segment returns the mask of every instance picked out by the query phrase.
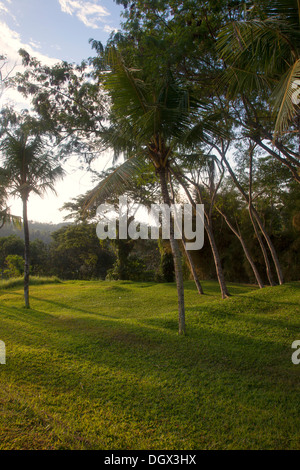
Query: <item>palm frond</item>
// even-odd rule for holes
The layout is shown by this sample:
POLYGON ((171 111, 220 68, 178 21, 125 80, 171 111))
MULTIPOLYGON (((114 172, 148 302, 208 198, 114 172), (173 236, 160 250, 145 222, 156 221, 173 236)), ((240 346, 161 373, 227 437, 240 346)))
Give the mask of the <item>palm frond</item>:
POLYGON ((108 62, 111 68, 111 71, 105 75, 103 82, 104 89, 109 92, 109 93, 112 98, 112 108, 116 110, 120 110, 128 109, 128 115, 145 113, 147 110, 147 100, 145 100, 146 86, 144 81, 134 76, 135 69, 131 69, 125 65, 122 57, 113 46, 109 51, 108 56, 108 62))
POLYGON ((232 96, 236 96, 240 93, 247 91, 262 90, 273 88, 282 75, 285 73, 287 65, 293 63, 297 54, 297 45, 295 42, 295 35, 298 35, 299 45, 300 47, 300 36, 298 32, 291 31, 283 20, 278 18, 269 18, 265 20, 254 20, 242 22, 237 22, 226 25, 219 35, 217 47, 221 56, 225 61, 227 65, 226 69, 219 79, 219 85, 226 86, 232 96))
POLYGON ((175 140, 179 141, 190 127, 192 118, 199 109, 200 104, 181 83, 173 77, 170 72, 155 79, 143 76, 143 71, 126 65, 118 52, 113 48, 108 56, 108 60, 111 68, 103 80, 104 86, 110 97, 111 103, 111 110, 110 121, 112 125, 108 132, 103 133, 104 142, 108 143, 110 138, 113 146, 119 152, 121 151, 120 144, 124 144, 124 150, 127 151, 129 146, 126 140, 130 138, 136 148, 147 145, 155 136, 160 135, 166 145, 170 145, 175 140))
POLYGON ((122 194, 127 190, 131 188, 133 179, 138 175, 142 175, 147 165, 140 155, 136 155, 129 158, 123 163, 111 171, 109 175, 104 178, 93 190, 89 192, 84 202, 84 210, 88 210, 93 205, 102 203, 113 194, 122 194))
POLYGON ((19 128, 13 133, 7 133, 7 136, 2 140, 0 149, 3 166, 1 170, 0 179, 5 176, 3 172, 6 172, 6 179, 4 184, 11 194, 19 195, 28 197, 30 192, 34 192, 40 196, 47 190, 55 192, 54 186, 54 182, 64 176, 64 171, 53 156, 47 150, 40 136, 30 136, 24 132, 19 128))
POLYGON ((275 138, 284 133, 288 128, 290 124, 299 111, 300 95, 300 59, 298 59, 288 71, 279 83, 273 94, 274 102, 274 111, 277 115, 274 133, 274 138, 275 138))
POLYGON ((228 64, 233 65, 238 63, 247 66, 250 60, 250 67, 257 66, 266 73, 274 69, 275 66, 282 67, 282 61, 289 59, 293 60, 293 50, 295 45, 291 41, 290 35, 295 31, 290 31, 285 22, 279 18, 269 18, 265 20, 253 20, 236 22, 227 24, 221 31, 218 36, 217 49, 222 57, 228 64))
POLYGON ((300 21, 300 0, 273 0, 269 3, 266 3, 265 10, 268 16, 278 17, 279 15, 285 19, 291 26, 295 27, 299 27, 300 21))

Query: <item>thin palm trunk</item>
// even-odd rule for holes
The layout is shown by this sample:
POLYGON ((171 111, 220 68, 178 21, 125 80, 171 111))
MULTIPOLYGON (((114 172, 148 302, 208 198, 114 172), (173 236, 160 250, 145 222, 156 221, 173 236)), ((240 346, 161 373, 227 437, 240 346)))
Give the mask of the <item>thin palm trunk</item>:
POLYGON ((24 247, 25 245, 24 252, 25 265, 24 268, 24 293, 25 307, 28 308, 30 307, 29 302, 29 280, 30 258, 30 252, 29 229, 28 223, 27 206, 27 197, 23 198, 23 216, 24 238, 24 247))
POLYGON ((269 235, 266 230, 264 225, 259 215, 256 210, 252 204, 252 214, 253 214, 262 233, 264 237, 271 254, 275 267, 279 283, 281 286, 284 282, 284 280, 282 271, 278 257, 274 246, 271 240, 269 235))
MULTIPOLYGON (((269 249, 275 266, 279 284, 283 284, 284 282, 282 271, 278 257, 276 251, 272 242, 269 236, 259 215, 252 203, 249 205, 249 198, 240 184, 237 179, 227 159, 223 158, 227 168, 236 186, 246 201, 250 209, 251 206, 252 217, 251 221, 255 219, 259 228, 260 229, 269 249)), ((254 224, 254 230, 258 229, 254 224)), ((268 269, 267 265, 266 267, 267 271, 268 269)))
MULTIPOLYGON (((195 267, 192 257, 186 247, 186 241, 184 237, 183 236, 182 243, 186 257, 188 261, 190 269, 190 271, 194 280, 197 290, 200 295, 204 295, 203 289, 199 280, 195 267)), ((170 178, 169 183, 170 181, 171 195, 172 196, 171 201, 174 205, 175 203, 175 195, 171 179, 170 178)))
POLYGON ((191 255, 187 249, 185 240, 183 240, 183 245, 187 259, 189 263, 191 273, 193 277, 197 290, 200 295, 202 295, 204 294, 203 289, 198 277, 194 263, 191 255))
POLYGON ((239 240, 243 249, 245 255, 252 269, 257 282, 260 288, 264 287, 261 277, 251 256, 244 240, 241 234, 239 228, 237 231, 234 227, 230 222, 225 214, 217 207, 216 206, 216 210, 221 214, 228 226, 231 230, 236 236, 239 240))
MULTIPOLYGON (((182 269, 181 254, 178 242, 174 237, 174 229, 173 224, 171 224, 170 231, 170 243, 173 256, 178 299, 179 335, 185 334, 186 330, 185 323, 185 315, 184 294, 183 271, 182 269)), ((166 168, 161 168, 158 172, 159 174, 161 190, 164 203, 170 207, 171 204, 168 190, 167 181, 166 168)))
POLYGON ((221 259, 219 253, 219 251, 216 244, 214 235, 213 230, 209 223, 206 219, 206 217, 204 217, 204 225, 209 241, 213 255, 218 280, 220 287, 222 298, 223 299, 224 299, 230 296, 230 295, 227 288, 225 279, 222 266, 221 259))
MULTIPOLYGON (((212 252, 216 270, 218 280, 221 292, 222 300, 230 296, 226 284, 225 277, 224 277, 222 265, 219 253, 215 240, 212 227, 212 222, 210 227, 208 220, 209 218, 205 212, 204 221, 204 227, 208 237, 212 252)), ((186 185, 180 176, 174 172, 173 173, 177 180, 183 188, 186 193, 188 198, 190 202, 195 209, 196 205, 186 185)))
POLYGON ((268 279, 271 286, 274 286, 275 284, 272 273, 271 266, 269 262, 268 256, 263 241, 261 237, 255 219, 254 221, 253 210, 252 194, 253 172, 253 155, 254 147, 251 146, 249 154, 249 181, 248 202, 248 206, 250 218, 257 238, 261 248, 265 262, 268 279))
MULTIPOLYGON (((211 210, 207 211, 204 205, 204 227, 208 237, 212 252, 217 276, 221 292, 222 300, 230 296, 226 283, 224 275, 220 256, 218 248, 215 239, 213 228, 213 224, 211 214, 211 210)), ((196 189, 201 203, 203 204, 201 192, 198 185, 194 183, 196 189)))
POLYGON ((257 239, 261 248, 261 249, 265 263, 267 276, 269 281, 270 286, 275 286, 274 278, 273 277, 271 267, 268 256, 267 251, 264 245, 262 238, 260 234, 255 219, 254 221, 253 211, 253 207, 250 203, 249 206, 249 214, 256 236, 257 239))

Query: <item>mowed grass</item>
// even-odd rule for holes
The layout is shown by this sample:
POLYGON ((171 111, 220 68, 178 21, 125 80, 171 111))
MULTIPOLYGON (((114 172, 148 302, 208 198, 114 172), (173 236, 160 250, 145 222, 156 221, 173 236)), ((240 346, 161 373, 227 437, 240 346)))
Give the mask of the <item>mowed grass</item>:
POLYGON ((228 286, 233 297, 221 301, 217 283, 204 282, 205 295, 199 297, 192 282, 186 282, 186 309, 187 335, 183 337, 177 335, 177 300, 175 284, 163 284, 120 282, 78 282, 31 286, 31 310, 24 309, 22 288, 0 289, 0 339, 6 343, 6 365, 0 365, 0 449, 91 449, 116 450, 277 449, 300 449, 300 366, 292 363, 292 342, 300 339, 300 282, 259 290, 254 287, 232 284, 228 286))

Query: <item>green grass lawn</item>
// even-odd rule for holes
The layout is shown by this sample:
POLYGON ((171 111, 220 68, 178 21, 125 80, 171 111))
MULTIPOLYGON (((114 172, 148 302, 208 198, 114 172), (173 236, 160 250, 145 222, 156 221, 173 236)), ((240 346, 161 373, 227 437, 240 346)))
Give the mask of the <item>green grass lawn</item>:
POLYGON ((22 289, 17 285, 8 289, 0 286, 0 339, 6 343, 6 365, 0 365, 0 449, 81 449, 126 450, 265 449, 300 449, 300 366, 292 363, 292 342, 300 339, 300 282, 259 290, 252 286, 228 284, 232 297, 221 301, 217 283, 204 282, 205 295, 199 297, 192 282, 186 282, 186 309, 187 335, 182 337, 177 334, 177 300, 175 284, 163 284, 120 282, 85 282, 75 281, 31 286, 31 310, 24 309, 22 289))

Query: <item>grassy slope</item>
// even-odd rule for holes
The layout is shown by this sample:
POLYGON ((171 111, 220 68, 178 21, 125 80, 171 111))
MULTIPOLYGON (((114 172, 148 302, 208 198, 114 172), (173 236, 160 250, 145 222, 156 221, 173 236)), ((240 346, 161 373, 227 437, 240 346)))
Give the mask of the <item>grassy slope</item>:
POLYGON ((69 282, 31 287, 31 311, 23 308, 22 289, 0 290, 0 339, 6 342, 8 364, 0 366, 0 449, 169 449, 300 449, 299 431, 300 427, 300 366, 291 364, 292 342, 300 337, 299 301, 300 297, 300 283, 259 290, 248 286, 230 285, 232 297, 222 302, 216 283, 204 283, 206 295, 198 296, 192 283, 186 283, 186 296, 188 335, 182 338, 177 335, 176 291, 174 285, 121 282, 69 282))

